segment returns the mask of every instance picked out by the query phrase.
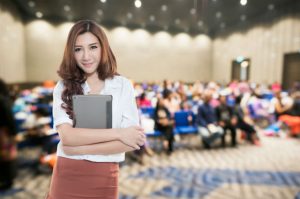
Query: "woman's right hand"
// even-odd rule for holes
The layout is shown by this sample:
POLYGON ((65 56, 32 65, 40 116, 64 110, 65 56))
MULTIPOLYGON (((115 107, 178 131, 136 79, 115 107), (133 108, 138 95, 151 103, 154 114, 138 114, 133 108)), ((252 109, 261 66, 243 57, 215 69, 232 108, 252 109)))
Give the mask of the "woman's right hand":
POLYGON ((145 144, 146 140, 146 136, 144 133, 144 129, 138 126, 130 126, 132 127, 124 128, 119 129, 120 134, 120 141, 127 145, 132 147, 138 150, 140 149, 140 146, 142 146, 145 144))

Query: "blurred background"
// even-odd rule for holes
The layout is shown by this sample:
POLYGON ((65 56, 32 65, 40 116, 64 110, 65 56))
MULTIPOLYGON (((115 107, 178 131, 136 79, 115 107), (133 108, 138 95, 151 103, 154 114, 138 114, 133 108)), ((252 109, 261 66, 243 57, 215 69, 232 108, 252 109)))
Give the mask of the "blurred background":
POLYGON ((0 198, 20 198, 25 199, 44 198, 48 190, 53 166, 56 161, 55 151, 59 138, 52 125, 52 91, 59 78, 56 72, 61 62, 68 33, 74 22, 83 19, 91 19, 96 21, 104 28, 118 63, 118 72, 132 81, 141 118, 141 124, 146 131, 148 142, 142 150, 126 154, 126 161, 121 164, 120 177, 120 198, 200 198, 211 199, 238 198, 257 199, 264 198, 281 199, 300 198, 300 144, 299 140, 300 128, 300 0, 294 0, 113 0, 0 0, 0 7, 0 167, 0 198), (170 113, 165 119, 170 128, 160 128, 160 122, 155 118, 162 107, 170 113), (207 122, 214 125, 206 126, 207 122))

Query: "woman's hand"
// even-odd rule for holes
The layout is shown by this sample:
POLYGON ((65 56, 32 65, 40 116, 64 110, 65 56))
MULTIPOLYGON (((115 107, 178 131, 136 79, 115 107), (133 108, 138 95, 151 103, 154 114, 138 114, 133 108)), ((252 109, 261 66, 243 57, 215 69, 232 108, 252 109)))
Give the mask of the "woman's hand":
POLYGON ((142 146, 145 144, 146 140, 146 136, 144 133, 144 129, 138 126, 131 126, 131 127, 119 129, 119 131, 120 141, 127 145, 132 147, 138 150, 140 149, 140 146, 142 146))

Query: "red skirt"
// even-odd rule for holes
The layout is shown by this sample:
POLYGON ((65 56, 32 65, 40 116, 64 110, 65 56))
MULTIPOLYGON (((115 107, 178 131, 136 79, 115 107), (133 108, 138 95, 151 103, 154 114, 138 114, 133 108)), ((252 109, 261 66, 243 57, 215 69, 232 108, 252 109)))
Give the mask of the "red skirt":
POLYGON ((62 157, 58 157, 56 164, 53 171, 49 192, 46 199, 102 199, 118 199, 118 180, 119 164, 117 163, 93 162, 85 160, 75 160, 67 158, 62 157))

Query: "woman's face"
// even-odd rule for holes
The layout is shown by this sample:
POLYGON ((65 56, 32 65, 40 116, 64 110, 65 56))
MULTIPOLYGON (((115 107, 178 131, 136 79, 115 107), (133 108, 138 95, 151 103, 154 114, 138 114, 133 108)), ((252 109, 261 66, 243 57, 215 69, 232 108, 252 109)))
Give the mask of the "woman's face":
POLYGON ((85 33, 78 36, 75 43, 74 54, 77 65, 87 74, 90 75, 95 74, 99 65, 101 58, 101 48, 98 38, 90 32, 85 33))

